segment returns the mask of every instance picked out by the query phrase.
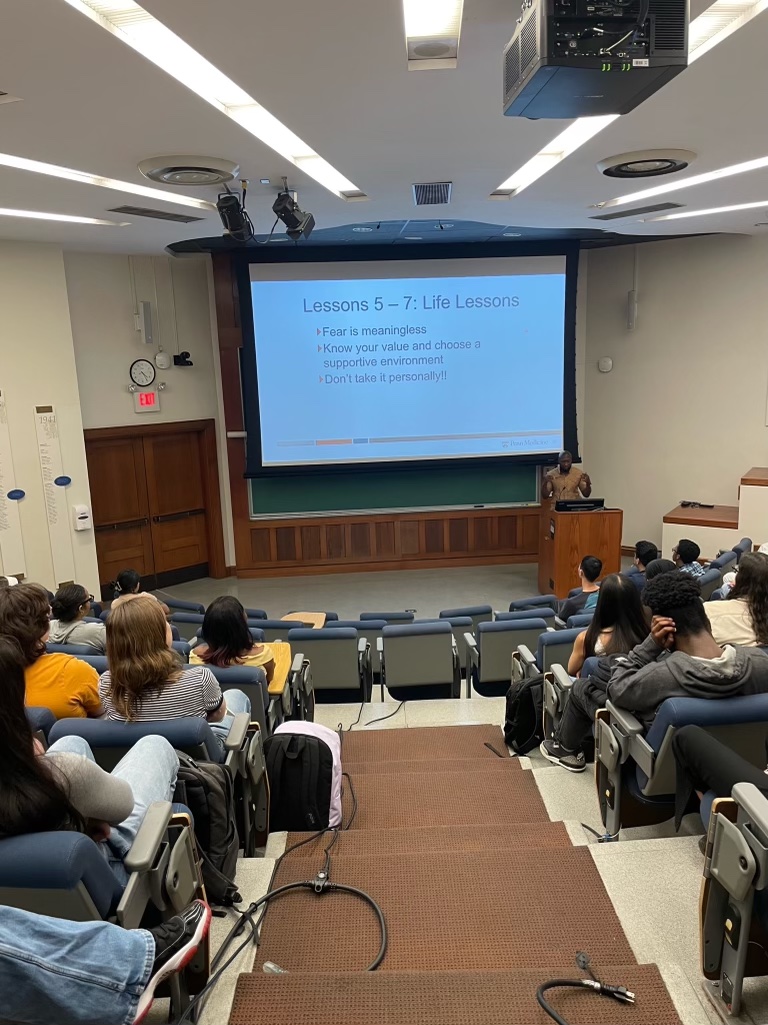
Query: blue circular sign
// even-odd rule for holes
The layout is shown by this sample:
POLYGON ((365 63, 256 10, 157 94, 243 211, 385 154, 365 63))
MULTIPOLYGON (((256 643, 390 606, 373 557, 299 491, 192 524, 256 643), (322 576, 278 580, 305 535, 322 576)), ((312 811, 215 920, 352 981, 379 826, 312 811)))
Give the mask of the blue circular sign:
POLYGON ((53 482, 56 486, 63 487, 67 487, 72 483, 72 479, 69 476, 64 475, 56 477, 53 482))
POLYGON ((25 491, 21 489, 13 489, 7 492, 7 499, 14 501, 19 501, 25 497, 25 491))

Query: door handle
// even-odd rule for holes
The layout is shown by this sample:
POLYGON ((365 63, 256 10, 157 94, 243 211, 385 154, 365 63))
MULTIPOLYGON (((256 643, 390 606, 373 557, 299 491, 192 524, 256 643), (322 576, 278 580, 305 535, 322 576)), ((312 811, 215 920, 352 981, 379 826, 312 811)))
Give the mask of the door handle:
POLYGON ((149 524, 149 519, 145 516, 144 518, 116 523, 102 524, 94 526, 95 531, 105 531, 110 530, 114 531, 145 526, 149 524))
POLYGON ((191 510, 152 517, 152 522, 160 524, 189 518, 205 514, 205 509, 201 508, 191 510))

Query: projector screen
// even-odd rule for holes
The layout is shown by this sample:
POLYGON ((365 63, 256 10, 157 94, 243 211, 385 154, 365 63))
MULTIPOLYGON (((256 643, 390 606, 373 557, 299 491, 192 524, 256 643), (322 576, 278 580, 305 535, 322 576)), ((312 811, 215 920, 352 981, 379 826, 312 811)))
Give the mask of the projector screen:
POLYGON ((568 393, 573 406, 574 380, 565 381, 568 345, 572 352, 574 327, 566 314, 566 259, 565 255, 491 259, 250 265, 253 349, 242 362, 248 416, 249 472, 268 469, 496 457, 534 457, 558 452, 567 440, 564 394, 568 393), (258 437, 254 439, 253 406, 257 409, 258 437), (257 442, 259 458, 254 460, 253 441, 257 442))

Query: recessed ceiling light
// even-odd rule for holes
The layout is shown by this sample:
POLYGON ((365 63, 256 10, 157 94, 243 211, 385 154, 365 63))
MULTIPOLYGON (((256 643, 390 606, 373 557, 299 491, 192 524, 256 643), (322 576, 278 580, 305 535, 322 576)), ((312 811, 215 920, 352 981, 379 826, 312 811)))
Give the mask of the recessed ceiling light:
MULTIPOLYGON (((596 118, 580 118, 506 180, 490 196, 496 199, 511 198, 550 170, 613 121, 616 117, 610 116, 604 119, 596 118), (584 122, 597 122, 601 120, 605 122, 581 137, 577 134, 574 141, 568 140, 568 149, 564 152, 563 139, 569 131, 584 122)), ((716 0, 713 4, 690 23, 688 40, 689 52, 688 60, 690 64, 754 18, 768 7, 768 0, 716 0)))
POLYGON ((261 185, 267 185, 271 184, 271 182, 269 178, 262 178, 259 180, 261 185))
POLYGON ((109 220, 37 211, 20 210, 8 208, 0 208, 0 216, 80 224, 107 226, 128 226, 131 222, 117 222, 109 220))
POLYGON ((422 236, 404 236, 405 241, 406 240, 414 240, 412 241, 422 240, 422 236))
POLYGON ((374 230, 371 226, 354 226, 352 229, 353 232, 362 233, 368 233, 374 230))
POLYGON ((238 176, 240 170, 238 165, 232 161, 221 158, 195 156, 171 155, 150 158, 139 163, 138 168, 141 173, 152 180, 160 183, 183 186, 217 186, 230 182, 238 176))
POLYGON ((409 70, 431 70, 456 68, 463 10, 463 0, 403 0, 404 22, 409 70))
POLYGON ((597 168, 604 176, 630 179, 656 176, 676 173, 685 169, 696 157, 695 153, 683 150, 668 150, 664 149, 632 152, 605 158, 597 163, 597 168))
POLYGON ((604 116, 579 118, 574 122, 508 178, 491 194, 491 198, 510 198, 519 193, 558 164, 587 141, 616 119, 620 115, 608 115, 604 116))
POLYGON ((435 229, 440 230, 448 230, 454 228, 454 223, 450 222, 439 222, 434 225, 435 229))
POLYGON ((687 218, 720 214, 768 207, 768 200, 763 200, 758 202, 724 206, 693 211, 687 210, 678 213, 663 215, 658 217, 642 219, 644 221, 662 221, 677 220, 687 218))
POLYGON ((686 179, 666 183, 630 194, 624 195, 596 205, 600 208, 612 207, 635 201, 640 201, 670 192, 684 189, 728 177, 768 167, 768 156, 732 165, 712 171, 692 176, 686 179))
POLYGON ((522 237, 522 232, 503 232, 503 237, 513 238, 522 237))
POLYGON ((180 195, 153 188, 47 163, 22 157, 0 153, 0 165, 21 170, 39 173, 75 182, 107 188, 120 192, 132 194, 200 210, 215 210, 215 203, 180 195))
POLYGON ((353 198, 360 198, 360 190, 350 181, 241 88, 182 39, 133 0, 63 0, 69 5, 124 42, 234 121, 339 197, 346 198, 346 193, 351 193, 353 198))

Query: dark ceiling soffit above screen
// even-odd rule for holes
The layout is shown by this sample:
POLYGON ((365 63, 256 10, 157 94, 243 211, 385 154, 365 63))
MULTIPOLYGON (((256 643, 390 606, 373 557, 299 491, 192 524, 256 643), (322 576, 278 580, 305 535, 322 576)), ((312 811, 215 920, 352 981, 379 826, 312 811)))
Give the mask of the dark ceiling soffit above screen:
MULTIPOLYGON (((250 263, 273 262, 293 262, 254 259, 250 247, 240 259, 233 261, 237 282, 243 345, 240 351, 244 420, 247 433, 245 478, 301 476, 319 474, 342 474, 407 466, 412 469, 428 471, 432 468, 452 466, 458 474, 462 469, 477 466, 480 460, 484 466, 508 467, 525 463, 551 464, 557 453, 546 453, 534 456, 473 457, 465 459, 397 461, 389 463, 358 463, 317 466, 262 467, 261 462, 260 418, 249 268, 250 263)), ((530 243, 516 248, 494 245, 468 247, 452 245, 422 247, 428 251, 409 250, 407 257, 386 247, 380 259, 440 259, 506 256, 564 256, 566 260, 564 363, 564 383, 570 382, 571 387, 564 387, 563 404, 564 447, 572 452, 575 462, 579 462, 576 408, 576 309, 579 243, 572 239, 568 242, 530 243)), ((344 250, 344 256, 315 247, 311 252, 313 262, 356 261, 373 259, 369 246, 360 254, 344 250)))
POLYGON ((178 241, 167 246, 166 252, 177 256, 204 253, 244 253, 253 262, 293 262, 350 259, 419 259, 422 252, 426 258, 435 258, 437 249, 450 247, 458 257, 535 254, 534 245, 544 243, 551 245, 577 242, 585 249, 599 248, 664 240, 689 236, 648 235, 634 236, 592 227, 560 229, 488 224, 483 222, 442 220, 436 216, 427 221, 415 220, 387 221, 316 228, 309 238, 293 244, 282 233, 275 235, 281 241, 265 244, 263 235, 248 243, 236 243, 226 235, 178 241), (440 223, 451 223, 453 228, 440 230, 440 223), (403 256, 402 247, 408 248, 408 256, 403 256), (369 227, 370 231, 354 230, 369 227), (408 238, 406 234, 419 237, 408 238))

